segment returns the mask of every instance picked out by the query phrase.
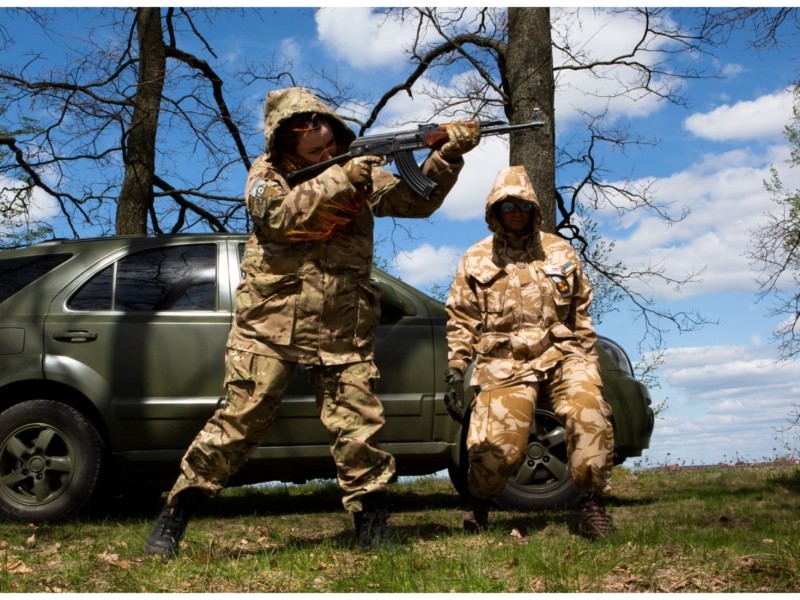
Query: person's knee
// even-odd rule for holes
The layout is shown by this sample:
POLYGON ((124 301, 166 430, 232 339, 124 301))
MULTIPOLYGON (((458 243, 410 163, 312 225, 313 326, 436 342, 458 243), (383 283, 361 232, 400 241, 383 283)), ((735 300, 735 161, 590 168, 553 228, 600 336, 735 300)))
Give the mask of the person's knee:
POLYGON ((505 486, 508 479, 512 474, 521 455, 519 449, 511 446, 499 446, 486 442, 469 447, 469 487, 473 494, 479 497, 493 497, 499 494, 505 486))
POLYGON ((554 411, 568 426, 572 421, 579 427, 584 424, 592 429, 599 427, 605 428, 610 426, 611 410, 603 398, 601 390, 595 386, 590 384, 572 385, 562 393, 553 398, 554 411))

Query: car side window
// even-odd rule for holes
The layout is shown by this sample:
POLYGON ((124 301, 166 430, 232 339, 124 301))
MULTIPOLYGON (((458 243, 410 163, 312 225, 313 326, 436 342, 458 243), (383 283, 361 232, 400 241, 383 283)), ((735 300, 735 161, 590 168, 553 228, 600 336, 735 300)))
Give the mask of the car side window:
POLYGON ((168 247, 140 252, 126 256, 97 274, 79 289, 67 303, 68 308, 75 310, 108 310, 141 312, 217 310, 217 247, 213 244, 194 244, 168 247))

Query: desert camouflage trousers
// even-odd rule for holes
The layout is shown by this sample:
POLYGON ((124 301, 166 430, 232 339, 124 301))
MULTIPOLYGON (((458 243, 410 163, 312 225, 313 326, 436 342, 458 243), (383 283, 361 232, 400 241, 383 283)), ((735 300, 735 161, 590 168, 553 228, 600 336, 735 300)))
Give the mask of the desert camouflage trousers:
POLYGON ((614 441, 610 406, 603 400, 600 376, 596 366, 581 357, 567 357, 557 366, 548 372, 546 380, 534 383, 522 383, 481 392, 477 395, 472 410, 467 439, 469 458, 468 482, 471 494, 479 498, 493 498, 502 491, 518 463, 526 453, 530 428, 540 394, 546 394, 554 412, 564 424, 569 473, 576 488, 581 492, 608 493, 613 459, 614 441))
MULTIPOLYGON (((293 374, 295 363, 235 350, 228 350, 226 358, 226 398, 223 406, 217 409, 191 444, 181 461, 180 474, 168 496, 167 503, 173 505, 178 494, 189 488, 201 489, 207 496, 215 496, 224 488, 230 476, 242 468, 252 454, 265 439, 293 374)), ((379 372, 372 361, 335 366, 308 366, 308 370, 321 420, 329 432, 331 453, 336 465, 338 482, 343 492, 343 506, 352 513, 362 510, 361 498, 366 494, 385 490, 395 471, 394 457, 376 446, 374 438, 384 423, 384 410, 373 389, 379 372)))

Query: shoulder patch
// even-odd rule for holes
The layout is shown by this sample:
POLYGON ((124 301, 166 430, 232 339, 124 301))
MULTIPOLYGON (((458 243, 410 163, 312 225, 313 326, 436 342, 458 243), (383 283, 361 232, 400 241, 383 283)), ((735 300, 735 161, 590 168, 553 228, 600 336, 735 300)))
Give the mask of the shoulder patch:
POLYGON ((555 265, 546 264, 542 266, 543 271, 549 276, 564 276, 565 274, 563 268, 555 265))
POLYGON ((262 197, 267 185, 266 181, 260 178, 255 178, 251 184, 248 190, 248 195, 254 198, 258 198, 262 197))
POLYGON ((561 268, 565 276, 569 276, 570 274, 576 270, 576 264, 571 261, 566 263, 561 267, 561 268))

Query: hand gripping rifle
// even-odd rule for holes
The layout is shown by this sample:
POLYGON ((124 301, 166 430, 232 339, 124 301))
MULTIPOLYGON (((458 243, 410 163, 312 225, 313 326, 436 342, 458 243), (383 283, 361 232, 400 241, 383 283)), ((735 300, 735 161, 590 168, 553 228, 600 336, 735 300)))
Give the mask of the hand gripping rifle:
MULTIPOLYGON (((422 124, 415 130, 410 130, 359 137, 352 142, 347 152, 316 164, 287 174, 285 178, 290 185, 306 178, 320 173, 332 165, 343 164, 354 158, 367 155, 383 157, 389 162, 395 161, 400 175, 422 198, 429 199, 437 184, 424 176, 413 156, 413 151, 428 148, 438 148, 448 141, 447 124, 422 124)), ((534 120, 526 123, 510 125, 502 121, 480 122, 482 137, 505 134, 514 131, 534 128, 543 126, 545 122, 538 120, 539 112, 537 108, 533 113, 534 120)))

